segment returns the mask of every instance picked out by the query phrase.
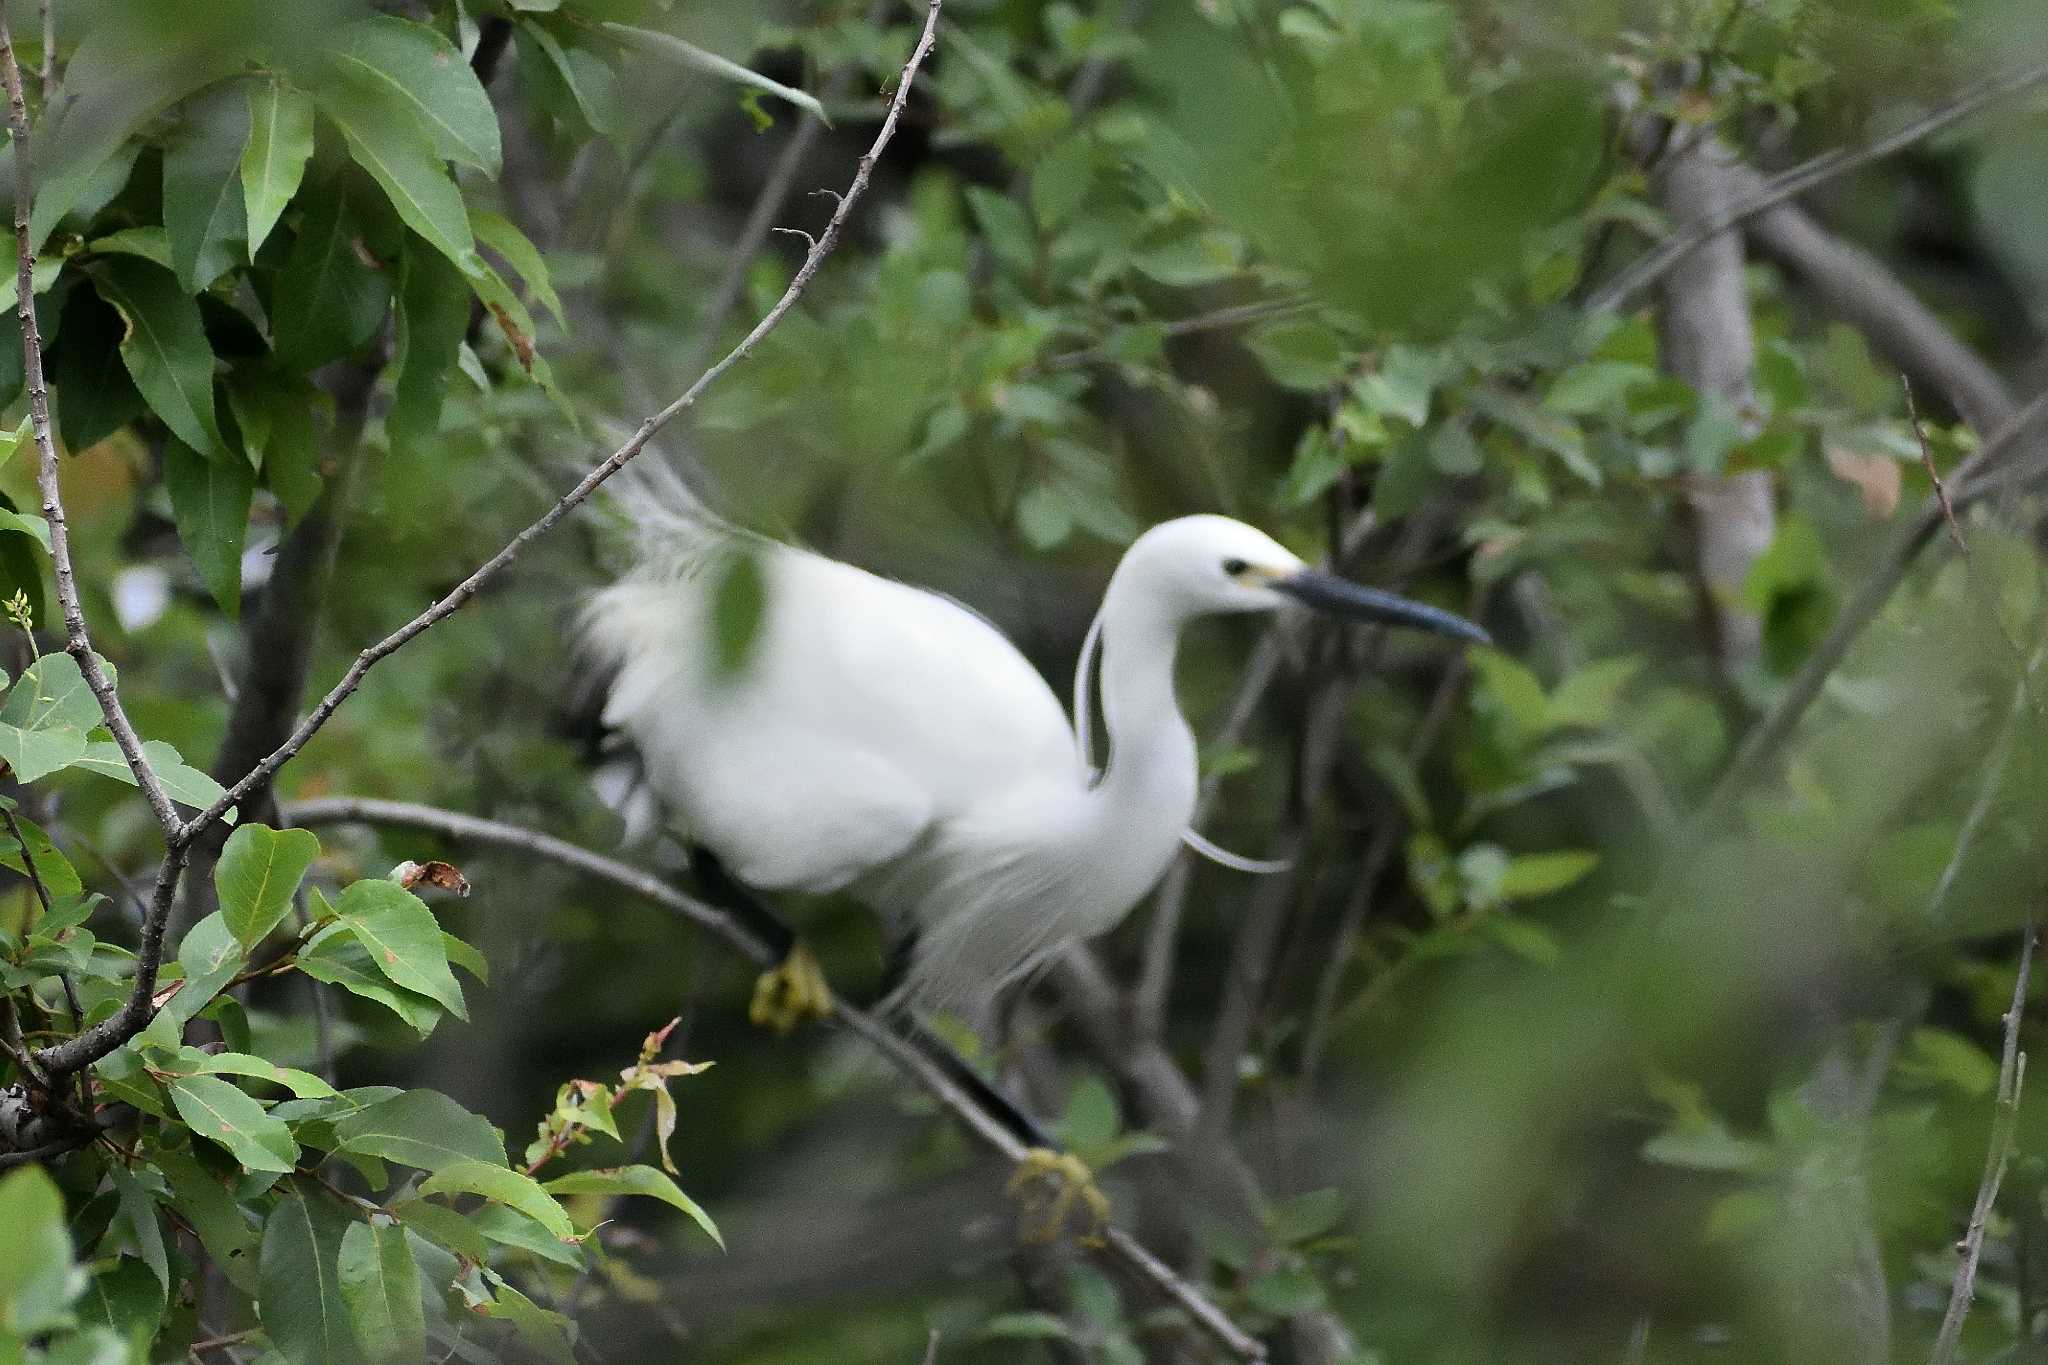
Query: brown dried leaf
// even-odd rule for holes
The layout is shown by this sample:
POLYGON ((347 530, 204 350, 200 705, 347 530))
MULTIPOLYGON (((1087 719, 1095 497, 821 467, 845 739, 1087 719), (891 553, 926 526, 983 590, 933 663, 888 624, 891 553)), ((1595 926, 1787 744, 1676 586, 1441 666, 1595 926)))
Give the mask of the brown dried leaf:
POLYGON ((1867 454, 1829 443, 1825 448, 1826 467, 1839 479, 1857 489, 1868 515, 1877 520, 1889 519, 1896 512, 1902 493, 1902 476, 1900 464, 1896 459, 1884 454, 1867 454))
POLYGON ((389 876, 403 888, 410 890, 422 884, 453 892, 457 897, 466 897, 470 891, 470 884, 457 868, 444 861, 433 860, 423 863, 408 860, 393 868, 389 876))
POLYGON ((533 339, 521 330, 503 306, 494 302, 488 305, 501 330, 512 346, 522 368, 530 374, 532 370, 535 353, 533 339))

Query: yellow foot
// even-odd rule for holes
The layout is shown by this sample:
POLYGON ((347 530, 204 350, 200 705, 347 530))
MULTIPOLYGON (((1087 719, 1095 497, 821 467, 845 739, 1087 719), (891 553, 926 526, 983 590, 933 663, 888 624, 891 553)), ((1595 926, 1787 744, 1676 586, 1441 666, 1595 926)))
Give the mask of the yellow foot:
POLYGON ((1029 1148, 1008 1185, 1008 1194, 1019 1202, 1019 1234, 1026 1243, 1042 1244, 1054 1241, 1065 1232, 1070 1219, 1078 1210, 1084 1214, 1084 1224, 1077 1238, 1083 1245, 1098 1246, 1110 1216, 1110 1202, 1097 1186, 1092 1171, 1077 1156, 1042 1147, 1029 1148))
POLYGON ((779 966, 761 975, 757 982, 749 1010, 749 1018, 754 1024, 772 1029, 779 1034, 788 1034, 807 1018, 823 1019, 829 1016, 832 1002, 831 993, 818 962, 806 945, 798 942, 779 966))

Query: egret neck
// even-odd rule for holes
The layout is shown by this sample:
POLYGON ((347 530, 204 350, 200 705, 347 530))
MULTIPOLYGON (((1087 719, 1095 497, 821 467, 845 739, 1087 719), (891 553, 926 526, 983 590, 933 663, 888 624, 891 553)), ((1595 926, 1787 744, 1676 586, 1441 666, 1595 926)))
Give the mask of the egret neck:
POLYGON ((1089 795, 1086 841, 1106 884, 1102 889, 1116 900, 1118 915, 1147 890, 1167 866, 1194 811, 1197 785, 1196 740, 1178 707, 1173 673, 1183 615, 1141 575, 1118 574, 1102 606, 1100 685, 1108 749, 1105 771, 1089 795))

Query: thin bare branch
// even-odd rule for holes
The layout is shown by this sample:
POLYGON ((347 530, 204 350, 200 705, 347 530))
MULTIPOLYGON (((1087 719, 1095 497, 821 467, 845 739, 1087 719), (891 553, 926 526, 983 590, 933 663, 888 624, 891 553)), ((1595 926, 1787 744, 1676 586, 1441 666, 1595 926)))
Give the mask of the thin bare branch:
POLYGON ((252 788, 266 781, 297 753, 357 688, 371 667, 462 607, 531 542, 554 526, 636 456, 659 430, 697 402, 704 390, 747 356, 794 306, 840 238, 844 225, 867 187, 874 166, 894 134, 917 73, 934 42, 941 0, 929 0, 925 24, 901 73, 880 131, 859 164, 844 197, 782 296, 738 344, 669 404, 641 423, 631 436, 537 519, 441 599, 380 642, 360 652, 343 677, 297 726, 289 738, 175 836, 181 847, 209 827, 252 788))
POLYGON ((1759 190, 1722 209, 1687 222, 1587 297, 1586 310, 1592 314, 1617 309, 1704 243, 1725 230, 1813 188, 1897 152, 2002 99, 2018 94, 2048 79, 2048 63, 2040 63, 1983 79, 1896 131, 1856 148, 1835 149, 1817 156, 1765 182, 1759 190))
POLYGON ((130 996, 119 1011, 89 1029, 35 1053, 36 1061, 53 1077, 67 1075, 105 1056, 147 1025, 154 1012, 152 1003, 165 945, 166 929, 186 860, 185 849, 181 846, 169 849, 161 863, 142 927, 136 955, 136 971, 130 996))
POLYGON ((121 707, 113 681, 92 649, 73 570, 67 521, 61 497, 58 457, 53 438, 35 306, 34 263, 28 228, 34 190, 28 123, 20 70, 12 41, 4 0, 0 0, 0 70, 8 100, 8 124, 14 150, 15 188, 14 223, 17 253, 17 314, 20 321, 31 425, 39 457, 37 477, 42 513, 48 525, 56 591, 65 627, 66 650, 77 662, 104 715, 106 725, 167 837, 177 834, 182 820, 142 751, 142 742, 121 707))
MULTIPOLYGON (((363 798, 322 798, 294 803, 284 813, 291 823, 307 827, 350 822, 425 830, 455 840, 507 848, 561 864, 607 882, 711 932, 755 964, 770 965, 775 952, 725 911, 684 894, 656 875, 538 831, 419 804, 363 798)), ((1025 1160, 1026 1148, 1001 1120, 989 1112, 932 1059, 872 1015, 835 997, 831 1022, 868 1042, 907 1077, 926 1090, 986 1145, 1014 1164, 1025 1160)), ((1105 1252, 1170 1297, 1220 1343, 1244 1361, 1265 1360, 1264 1346, 1238 1327, 1196 1288, 1122 1231, 1111 1226, 1105 1234, 1105 1252)))
POLYGON ((2034 918, 2030 910, 2024 924, 2015 988, 2010 1006, 2003 1018, 2003 1043, 1995 1113, 1983 1174, 1963 1240, 1958 1244, 1959 1258, 1952 1281, 1951 1297, 1931 1355, 1931 1365, 1953 1365, 1963 1326, 1974 1297, 1976 1276, 1986 1229, 2012 1150, 2026 1062, 2026 1054, 2018 1049, 2018 1035, 2026 1001, 2035 942, 2034 918))

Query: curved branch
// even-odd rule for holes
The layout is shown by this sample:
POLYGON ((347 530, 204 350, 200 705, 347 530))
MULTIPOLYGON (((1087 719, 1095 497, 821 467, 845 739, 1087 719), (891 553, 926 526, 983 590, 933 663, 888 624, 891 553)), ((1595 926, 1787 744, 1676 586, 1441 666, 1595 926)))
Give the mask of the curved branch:
MULTIPOLYGON (((539 831, 415 803, 365 798, 320 798, 293 803, 283 813, 289 823, 302 826, 357 823, 419 829, 456 840, 505 848, 543 858, 600 879, 705 929, 756 964, 771 965, 776 954, 732 916, 673 887, 657 875, 539 831)), ((986 1145, 1014 1164, 1025 1159, 1026 1148, 1000 1119, 989 1112, 928 1057, 872 1015, 835 997, 832 1022, 868 1042, 901 1072, 932 1095, 986 1145)), ((1267 1358, 1264 1346, 1237 1326, 1197 1289, 1119 1228, 1105 1230, 1105 1251, 1112 1257, 1168 1295, 1220 1343, 1242 1359, 1257 1362, 1267 1358)))

